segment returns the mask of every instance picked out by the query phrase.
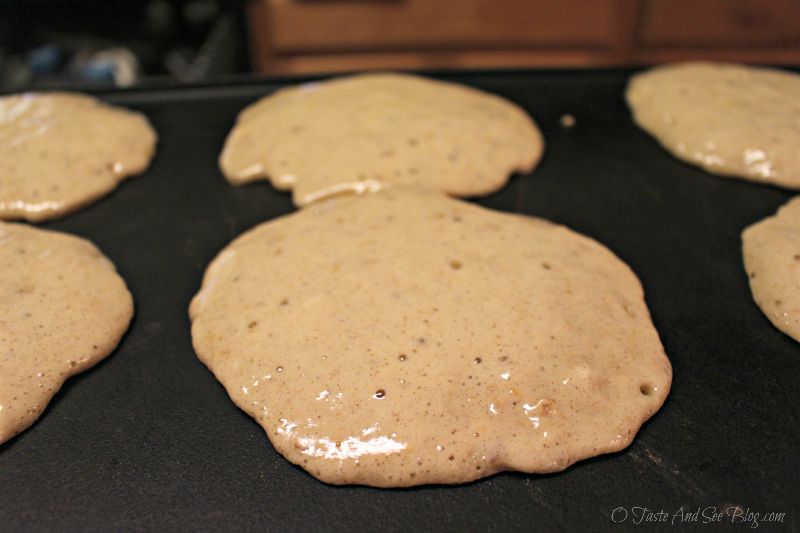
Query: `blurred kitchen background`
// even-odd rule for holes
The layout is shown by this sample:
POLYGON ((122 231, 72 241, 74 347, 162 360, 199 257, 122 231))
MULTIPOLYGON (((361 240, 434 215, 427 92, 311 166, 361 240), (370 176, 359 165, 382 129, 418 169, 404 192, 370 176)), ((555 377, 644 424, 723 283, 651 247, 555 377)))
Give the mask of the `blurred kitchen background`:
POLYGON ((335 72, 382 68, 419 69, 625 66, 699 58, 785 65, 800 65, 800 0, 0 0, 0 90, 7 92, 30 88, 102 85, 126 86, 169 82, 212 82, 252 73, 272 75, 335 72))

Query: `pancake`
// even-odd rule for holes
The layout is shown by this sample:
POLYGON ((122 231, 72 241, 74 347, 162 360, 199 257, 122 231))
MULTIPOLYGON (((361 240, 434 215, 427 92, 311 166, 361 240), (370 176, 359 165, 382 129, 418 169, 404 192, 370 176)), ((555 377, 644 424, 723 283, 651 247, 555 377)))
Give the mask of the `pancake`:
POLYGON ((35 222, 62 216, 89 204, 113 190, 122 179, 145 170, 153 155, 157 135, 142 114, 105 104, 89 96, 69 93, 28 93, 0 98, 0 220, 26 219, 35 222))
POLYGON ((800 197, 796 197, 778 210, 776 215, 767 218, 747 228, 742 235, 744 265, 748 275, 753 298, 766 316, 777 328, 796 340, 800 341, 800 197))
POLYGON ((714 63, 687 63, 658 67, 634 76, 631 80, 626 95, 636 123, 653 136, 677 158, 701 167, 711 173, 800 190, 800 76, 780 70, 714 63))
POLYGON ((83 239, 61 233, 32 228, 24 225, 0 222, 0 443, 5 442, 35 422, 66 379, 91 367, 114 350, 129 324, 133 311, 131 295, 112 264, 94 245, 83 239))
POLYGON ((640 427, 663 404, 671 384, 671 367, 648 314, 640 283, 627 266, 602 245, 567 229, 540 219, 494 212, 437 194, 414 190, 391 189, 364 196, 335 198, 258 226, 230 243, 210 265, 190 308, 193 344, 198 355, 222 383, 235 403, 263 427, 276 450, 326 483, 395 487, 431 483, 461 483, 506 470, 540 473, 561 471, 577 460, 626 448, 640 427))
POLYGON ((301 206, 332 194, 378 189, 383 183, 409 185, 441 191, 456 196, 484 195, 502 189, 513 171, 530 172, 540 159, 544 142, 535 124, 521 108, 507 100, 469 87, 402 74, 363 74, 279 90, 243 110, 227 139, 220 157, 221 170, 230 182, 237 185, 267 178, 279 189, 292 189, 294 203, 301 206))

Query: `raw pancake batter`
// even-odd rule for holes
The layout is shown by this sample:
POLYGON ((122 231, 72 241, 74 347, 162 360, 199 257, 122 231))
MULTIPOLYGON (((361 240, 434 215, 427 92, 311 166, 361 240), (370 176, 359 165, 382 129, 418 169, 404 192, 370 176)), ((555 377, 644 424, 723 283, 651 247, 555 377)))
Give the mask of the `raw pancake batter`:
POLYGON ((123 178, 146 170, 154 151, 156 134, 142 114, 105 104, 87 95, 63 93, 28 93, 0 98, 0 219, 23 219, 39 221, 58 217, 81 208, 113 190, 123 178))
POLYGON ((796 197, 778 211, 776 215, 765 219, 747 228, 742 235, 744 264, 749 277, 750 286, 755 301, 771 322, 779 329, 796 340, 800 341, 800 197, 796 197))
POLYGON ((633 77, 627 91, 627 98, 636 122, 678 158, 701 167, 713 173, 800 190, 800 76, 779 70, 727 64, 703 63, 685 63, 655 68, 633 77))
POLYGON ((256 102, 241 113, 220 157, 221 170, 233 185, 268 178, 278 189, 292 189, 295 205, 304 205, 323 197, 343 192, 375 190, 383 183, 403 184, 429 188, 457 196, 486 195, 502 188, 513 171, 530 172, 542 156, 543 142, 537 127, 522 109, 505 99, 465 86, 401 74, 364 74, 281 90, 256 102))
POLYGON ((232 242, 211 264, 190 309, 193 343, 197 354, 222 383, 235 403, 262 425, 277 451, 321 480, 334 484, 357 483, 384 487, 465 482, 506 470, 541 473, 560 471, 578 460, 626 448, 639 428, 663 403, 671 385, 671 368, 649 316, 639 281, 626 265, 599 243, 541 219, 497 213, 437 194, 391 189, 360 197, 339 197, 259 226, 232 242))
POLYGON ((61 233, 37 229, 23 225, 0 222, 0 443, 5 442, 34 422, 66 379, 94 365, 114 349, 127 328, 133 312, 131 295, 112 264, 94 245, 83 239, 61 233))

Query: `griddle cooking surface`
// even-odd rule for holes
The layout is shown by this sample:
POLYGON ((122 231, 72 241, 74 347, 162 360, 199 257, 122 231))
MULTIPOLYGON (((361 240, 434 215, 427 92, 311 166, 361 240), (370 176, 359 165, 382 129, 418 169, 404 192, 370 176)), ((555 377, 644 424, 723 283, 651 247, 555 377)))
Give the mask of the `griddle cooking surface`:
POLYGON ((787 512, 784 524, 761 524, 760 530, 790 530, 798 526, 798 428, 800 408, 800 345, 773 328, 752 301, 740 256, 740 232, 746 226, 770 214, 793 195, 786 191, 712 176, 675 160, 633 124, 621 96, 629 72, 518 72, 452 73, 441 76, 506 96, 525 107, 538 122, 546 138, 545 158, 533 174, 517 176, 499 193, 476 201, 486 207, 546 217, 590 236, 609 246, 640 275, 655 323, 674 368, 673 389, 667 402, 626 451, 582 462, 556 475, 502 474, 464 486, 387 490, 323 485, 273 451, 262 429, 232 404, 222 387, 193 354, 187 308, 208 262, 234 237, 259 223, 293 211, 288 195, 274 191, 266 182, 240 188, 229 187, 217 169, 216 158, 238 110, 281 85, 269 83, 110 93, 100 96, 146 113, 161 136, 156 157, 148 173, 123 183, 116 192, 87 209, 43 226, 92 239, 116 264, 135 297, 136 317, 117 351, 97 367, 68 381, 36 424, 0 448, 0 530, 158 530, 409 529, 537 529, 602 530, 641 529, 631 522, 612 525, 611 510, 637 506, 666 511, 738 505, 756 512, 787 512), (578 119, 573 129, 562 129, 559 119, 566 112, 578 119))

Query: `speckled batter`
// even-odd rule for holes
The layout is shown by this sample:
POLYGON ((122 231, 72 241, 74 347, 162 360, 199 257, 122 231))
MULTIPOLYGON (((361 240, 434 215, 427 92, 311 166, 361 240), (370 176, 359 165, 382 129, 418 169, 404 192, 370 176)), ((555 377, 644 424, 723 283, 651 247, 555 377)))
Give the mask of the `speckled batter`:
POLYGON ((225 387, 236 404, 260 423, 279 452, 323 481, 336 484, 357 483, 384 487, 464 482, 505 470, 541 473, 559 471, 580 459, 622 449, 630 443, 641 424, 660 408, 670 388, 672 370, 649 316, 639 281, 626 265, 599 243, 544 220, 494 212, 437 194, 392 189, 365 196, 333 199, 259 226, 232 242, 212 263, 190 308, 194 349, 225 387))
POLYGON ((87 95, 63 93, 28 93, 0 98, 0 219, 26 219, 30 221, 40 221, 57 217, 79 209, 111 191, 124 177, 142 172, 148 165, 154 152, 156 134, 142 114, 107 105, 87 95))
POLYGON ((33 424, 66 379, 94 365, 114 349, 127 328, 133 312, 132 297, 112 264, 95 246, 83 239, 61 233, 32 228, 24 225, 0 222, 0 444, 33 424))
POLYGON ((267 178, 279 189, 292 189, 295 205, 304 205, 323 197, 344 192, 375 190, 383 183, 402 184, 428 188, 457 196, 469 196, 487 194, 502 188, 513 171, 530 172, 541 157, 544 143, 537 127, 522 109, 507 100, 469 87, 401 74, 365 74, 281 90, 256 102, 241 113, 220 157, 221 170, 232 183, 239 184, 267 178))
POLYGON ((744 262, 754 299, 763 312, 776 327, 796 340, 800 341, 800 197, 796 197, 778 211, 776 215, 752 225, 743 232, 742 237, 744 262))
POLYGON ((800 190, 800 76, 783 71, 730 64, 688 63, 655 68, 633 77, 627 91, 627 99, 637 123, 656 138, 662 145, 680 159, 699 166, 712 173, 791 188, 800 190))

